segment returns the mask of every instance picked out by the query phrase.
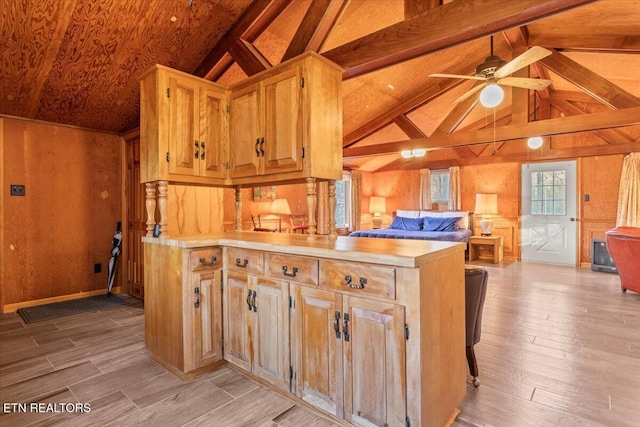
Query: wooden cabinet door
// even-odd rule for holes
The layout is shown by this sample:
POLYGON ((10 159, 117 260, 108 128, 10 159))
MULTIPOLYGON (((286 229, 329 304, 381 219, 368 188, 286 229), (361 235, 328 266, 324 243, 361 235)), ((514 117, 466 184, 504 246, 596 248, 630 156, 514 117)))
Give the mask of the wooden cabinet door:
POLYGON ((197 176, 199 172, 199 88, 197 83, 191 80, 177 76, 170 76, 169 82, 169 174, 176 174, 197 176))
POLYGON ((292 336, 292 355, 296 378, 294 389, 295 394, 312 405, 336 416, 342 419, 343 411, 342 333, 335 330, 341 331, 341 323, 336 317, 336 313, 340 316, 342 304, 342 296, 336 293, 303 286, 291 285, 294 301, 291 330, 292 336))
MULTIPOLYGON (((222 318, 221 314, 222 306, 220 287, 221 281, 221 273, 219 269, 213 269, 193 274, 191 293, 192 304, 189 308, 193 314, 193 330, 190 336, 193 342, 189 343, 185 342, 185 352, 193 352, 192 358, 193 370, 213 363, 222 359, 222 349, 221 345, 222 333, 222 318)), ((185 366, 185 370, 190 371, 189 367, 185 366)), ((187 362, 188 357, 185 357, 185 365, 187 362)))
POLYGON ((295 67, 263 81, 264 100, 263 104, 264 114, 264 157, 263 174, 269 174, 302 170, 303 124, 302 93, 302 78, 301 67, 295 67))
POLYGON ((246 274, 228 271, 223 293, 223 315, 224 335, 225 339, 224 346, 224 359, 247 371, 251 371, 252 360, 251 355, 252 352, 250 338, 251 334, 251 324, 253 313, 251 302, 253 289, 248 285, 255 277, 246 274))
POLYGON ((404 326, 405 322, 405 312, 402 306, 355 297, 344 296, 343 324, 344 366, 345 419, 352 424, 360 426, 405 426, 406 414, 406 375, 404 326))
POLYGON ((199 125, 199 142, 200 146, 199 153, 200 161, 199 172, 200 176, 220 178, 225 178, 227 173, 226 165, 227 161, 226 157, 226 152, 228 128, 228 117, 225 92, 223 89, 219 89, 203 85, 200 94, 199 125))
POLYGON ((261 277, 257 277, 255 285, 256 294, 256 309, 254 313, 253 336, 253 373, 286 391, 290 391, 291 375, 289 332, 289 283, 261 277))
POLYGON ((231 144, 231 177, 256 176, 258 173, 262 155, 261 136, 260 110, 259 106, 260 100, 260 85, 256 84, 233 92, 231 96, 230 118, 231 144))

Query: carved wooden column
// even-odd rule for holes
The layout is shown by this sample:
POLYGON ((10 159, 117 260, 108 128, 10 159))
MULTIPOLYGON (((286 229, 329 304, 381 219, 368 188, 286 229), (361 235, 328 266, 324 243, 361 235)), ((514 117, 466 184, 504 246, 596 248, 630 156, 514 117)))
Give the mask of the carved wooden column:
POLYGON ((241 187, 236 185, 235 192, 235 231, 238 232, 242 231, 242 219, 241 212, 242 208, 241 191, 241 187))
POLYGON ((145 184, 145 190, 146 194, 145 199, 145 203, 147 215, 146 228, 146 236, 153 236, 153 231, 155 224, 156 197, 156 191, 155 182, 149 182, 145 184))
POLYGON ((316 240, 316 221, 315 214, 317 201, 316 188, 316 178, 306 178, 306 188, 307 192, 306 196, 308 219, 307 240, 316 240))
POLYGON ((157 201, 159 216, 160 236, 167 237, 168 231, 167 233, 168 203, 168 181, 158 181, 158 192, 157 201))
POLYGON ((335 214, 336 206, 336 180, 328 180, 328 207, 329 237, 330 240, 337 239, 336 220, 335 214))

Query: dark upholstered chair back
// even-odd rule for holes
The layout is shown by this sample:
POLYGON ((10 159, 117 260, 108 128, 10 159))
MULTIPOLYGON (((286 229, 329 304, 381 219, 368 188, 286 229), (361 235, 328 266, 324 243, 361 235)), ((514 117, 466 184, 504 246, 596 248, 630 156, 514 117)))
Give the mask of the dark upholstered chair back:
POLYGON ((465 290, 466 346, 472 346, 480 341, 482 316, 483 308, 486 295, 488 276, 487 270, 482 268, 465 268, 465 290))

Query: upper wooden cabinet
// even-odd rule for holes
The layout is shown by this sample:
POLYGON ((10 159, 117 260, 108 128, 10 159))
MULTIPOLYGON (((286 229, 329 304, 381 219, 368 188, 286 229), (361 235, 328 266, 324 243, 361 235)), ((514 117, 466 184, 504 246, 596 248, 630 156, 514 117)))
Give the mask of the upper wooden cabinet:
POLYGON ((270 183, 300 181, 307 178, 328 179, 342 179, 342 68, 315 53, 309 52, 249 78, 229 88, 194 76, 159 65, 153 67, 141 77, 141 182, 163 181, 213 185, 258 185, 270 183))
POLYGON ((228 174, 227 152, 228 148, 228 100, 229 90, 225 87, 160 65, 156 65, 141 78, 141 182, 148 182, 158 180, 199 184, 224 184, 228 174))
POLYGON ((321 179, 341 179, 342 169, 342 123, 341 68, 311 51, 259 74, 231 87, 231 122, 230 127, 231 179, 234 184, 253 184, 297 180, 310 177, 321 179))

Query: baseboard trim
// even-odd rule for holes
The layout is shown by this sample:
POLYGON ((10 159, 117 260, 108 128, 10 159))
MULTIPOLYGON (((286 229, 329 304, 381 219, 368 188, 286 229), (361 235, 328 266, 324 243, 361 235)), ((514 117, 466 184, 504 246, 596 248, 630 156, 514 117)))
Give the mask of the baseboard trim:
MULTIPOLYGON (((12 313, 17 311, 18 309, 28 307, 59 302, 88 297, 106 293, 105 289, 84 292, 40 299, 4 305, 1 311, 3 313, 12 313)), ((121 293, 121 288, 119 287, 112 288, 112 293, 116 294, 121 293)))

